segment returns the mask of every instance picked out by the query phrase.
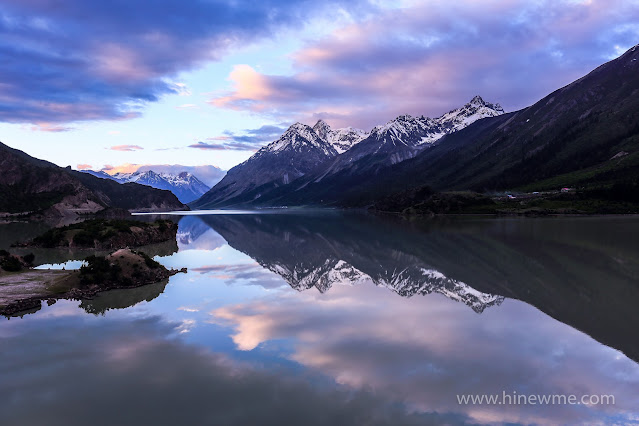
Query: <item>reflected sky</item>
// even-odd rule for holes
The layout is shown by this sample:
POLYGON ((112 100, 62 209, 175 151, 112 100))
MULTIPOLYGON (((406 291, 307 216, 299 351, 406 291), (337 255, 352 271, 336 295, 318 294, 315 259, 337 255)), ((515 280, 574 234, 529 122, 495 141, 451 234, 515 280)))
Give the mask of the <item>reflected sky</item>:
POLYGON ((617 325, 621 314, 631 326, 639 321, 627 305, 637 305, 637 249, 630 239, 639 225, 638 219, 625 222, 625 239, 614 242, 619 225, 609 219, 559 222, 495 220, 417 223, 336 215, 299 216, 285 215, 184 216, 179 223, 178 253, 155 257, 167 267, 188 267, 188 273, 173 276, 167 283, 105 293, 90 301, 60 301, 24 317, 0 321, 0 377, 0 409, 9 424, 37 424, 39 419, 56 419, 50 424, 220 423, 391 424, 534 423, 539 424, 630 423, 639 421, 639 365, 623 353, 634 355, 636 333, 607 332, 598 324, 617 325), (514 393, 524 394, 613 394, 616 405, 460 406, 456 394, 514 393), (573 267, 578 257, 588 260, 584 267, 591 279, 573 267))

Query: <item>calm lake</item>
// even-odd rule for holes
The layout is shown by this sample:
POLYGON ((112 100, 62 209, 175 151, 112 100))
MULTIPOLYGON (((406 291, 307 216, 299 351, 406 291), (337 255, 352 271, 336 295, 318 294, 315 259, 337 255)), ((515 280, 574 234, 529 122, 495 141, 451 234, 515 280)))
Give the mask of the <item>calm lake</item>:
MULTIPOLYGON (((161 216, 179 222, 178 242, 150 247, 147 252, 166 267, 189 269, 165 282, 129 290, 113 290, 88 301, 59 301, 27 315, 0 320, 0 421, 3 425, 224 424, 273 424, 282 425, 523 423, 528 424, 639 423, 639 217, 517 218, 444 218, 409 220, 339 212, 294 212, 238 214, 190 214, 161 216), (575 403, 531 403, 544 396, 575 396, 575 403), (493 403, 464 403, 460 397, 499 396, 493 403)), ((31 223, 0 224, 0 249, 43 232, 46 226, 31 223)), ((52 264, 81 259, 89 253, 37 250, 36 263, 52 264)))

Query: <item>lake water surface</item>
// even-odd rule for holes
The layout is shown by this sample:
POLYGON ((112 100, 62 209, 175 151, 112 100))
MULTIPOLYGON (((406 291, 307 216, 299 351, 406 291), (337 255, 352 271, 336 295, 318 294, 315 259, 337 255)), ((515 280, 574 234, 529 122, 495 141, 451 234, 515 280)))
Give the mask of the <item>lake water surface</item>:
MULTIPOLYGON (((535 423, 540 424, 639 423, 639 217, 569 218, 447 218, 412 221, 341 212, 291 212, 248 214, 190 214, 166 217, 179 222, 177 243, 149 247, 149 253, 167 267, 188 268, 188 273, 175 275, 169 281, 130 290, 111 291, 87 301, 60 301, 28 315, 0 320, 0 421, 3 425, 222 424, 393 424, 535 423), (579 403, 532 404, 514 396, 574 395, 579 403), (494 403, 460 403, 460 396, 500 396, 494 403)), ((41 224, 17 223, 0 225, 0 248, 43 232, 41 224)), ((87 253, 39 250, 35 261, 50 265, 83 258, 87 253)))

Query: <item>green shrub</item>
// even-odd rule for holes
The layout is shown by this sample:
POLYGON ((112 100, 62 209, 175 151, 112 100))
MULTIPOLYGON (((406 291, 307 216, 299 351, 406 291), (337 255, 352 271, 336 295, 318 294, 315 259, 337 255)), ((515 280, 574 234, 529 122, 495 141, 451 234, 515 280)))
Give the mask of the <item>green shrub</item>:
POLYGON ((94 245, 95 237, 95 235, 90 232, 84 230, 79 232, 73 237, 73 240, 74 244, 82 246, 90 246, 94 245))
POLYGON ((63 239, 64 235, 64 228, 52 228, 34 239, 35 243, 43 246, 49 248, 55 247, 59 245, 63 239))
POLYGON ((99 283, 105 281, 108 275, 110 278, 111 265, 105 257, 92 255, 85 259, 86 264, 80 267, 80 279, 83 284, 99 283))
POLYGON ((155 269, 161 266, 159 262, 156 261, 147 255, 146 253, 140 251, 135 253, 139 255, 144 259, 146 266, 150 268, 151 269, 155 269))
POLYGON ((4 270, 10 272, 17 272, 21 270, 22 269, 22 265, 20 261, 15 257, 11 256, 7 256, 0 259, 0 267, 4 270))

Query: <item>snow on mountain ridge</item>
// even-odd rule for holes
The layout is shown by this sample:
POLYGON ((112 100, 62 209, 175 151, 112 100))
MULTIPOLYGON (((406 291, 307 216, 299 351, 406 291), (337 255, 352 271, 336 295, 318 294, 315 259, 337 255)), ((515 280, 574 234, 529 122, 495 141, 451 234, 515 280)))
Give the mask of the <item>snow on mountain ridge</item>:
POLYGON ((320 149, 328 156, 334 156, 344 152, 368 136, 368 133, 363 130, 350 127, 342 128, 333 130, 325 121, 320 119, 313 127, 297 122, 290 126, 282 136, 277 140, 270 143, 257 152, 279 152, 286 149, 295 149, 305 142, 316 148, 320 149))
POLYGON ((450 111, 437 118, 422 117, 413 117, 409 115, 401 115, 385 124, 376 127, 371 131, 371 135, 375 135, 380 139, 386 135, 395 143, 400 143, 404 145, 409 145, 411 136, 417 134, 424 134, 415 145, 431 144, 438 140, 445 135, 462 129, 480 119, 504 114, 503 108, 498 104, 493 104, 485 101, 479 96, 475 96, 466 104, 459 108, 450 111))
POLYGON ((485 101, 479 96, 475 96, 468 103, 461 107, 450 111, 437 118, 421 117, 413 117, 409 115, 401 115, 383 125, 376 126, 370 132, 350 127, 333 129, 321 118, 313 127, 297 122, 290 126, 278 140, 274 141, 263 147, 252 157, 243 164, 269 153, 278 153, 288 149, 298 151, 305 145, 321 150, 325 156, 332 157, 344 153, 363 140, 371 136, 381 139, 388 137, 394 145, 416 146, 433 143, 445 135, 461 129, 482 118, 496 116, 504 113, 503 108, 498 104, 493 104, 485 101))

